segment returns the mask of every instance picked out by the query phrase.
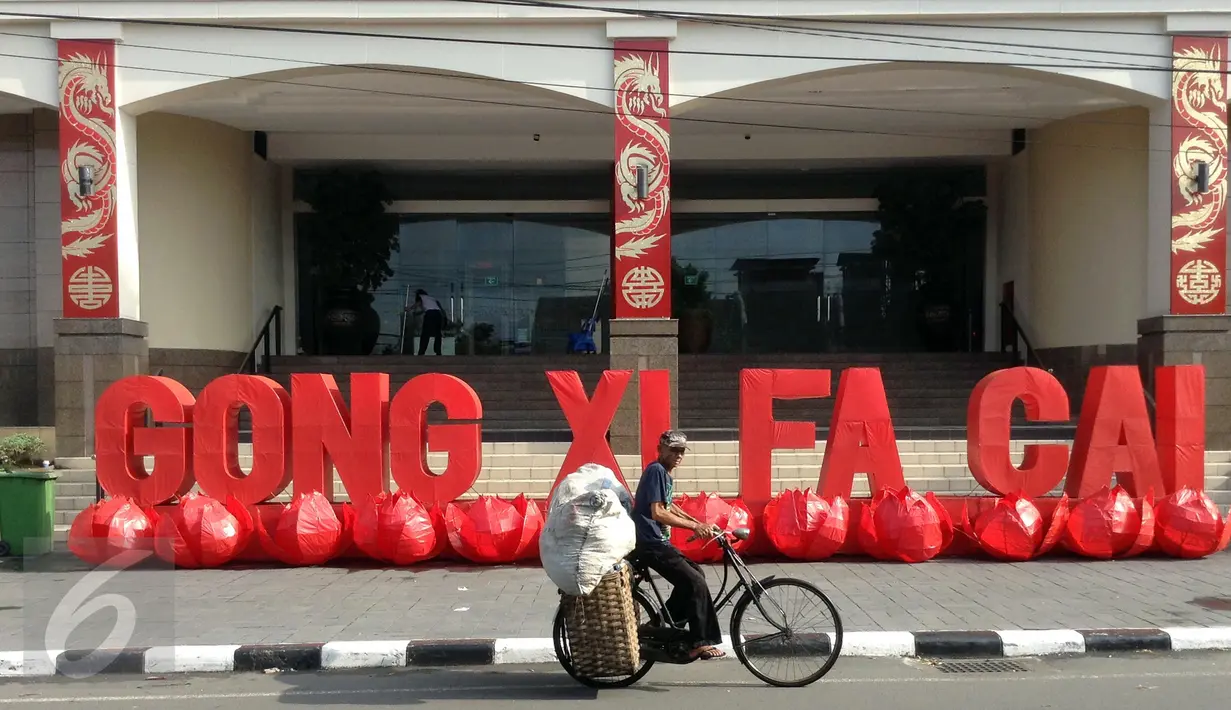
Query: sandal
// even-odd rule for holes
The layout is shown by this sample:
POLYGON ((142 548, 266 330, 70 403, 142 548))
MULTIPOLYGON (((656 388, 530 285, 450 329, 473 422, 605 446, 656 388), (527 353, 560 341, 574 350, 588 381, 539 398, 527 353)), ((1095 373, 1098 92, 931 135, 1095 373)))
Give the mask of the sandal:
POLYGON ((722 658, 726 656, 725 652, 711 646, 698 649, 694 657, 700 660, 712 660, 722 658))

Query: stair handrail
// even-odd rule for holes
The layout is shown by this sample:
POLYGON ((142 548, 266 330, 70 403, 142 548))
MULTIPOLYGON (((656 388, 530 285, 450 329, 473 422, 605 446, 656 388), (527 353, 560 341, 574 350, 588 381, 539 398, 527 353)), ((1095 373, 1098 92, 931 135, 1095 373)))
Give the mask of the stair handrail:
POLYGON ((1002 319, 1011 327, 1013 332, 1012 351, 1015 357, 1024 365, 1030 366, 1032 359, 1035 367, 1052 373, 1052 369, 1046 367, 1033 344, 1022 321, 1008 304, 1002 301, 999 305, 1002 319), (1019 349, 1019 340, 1025 347, 1024 356, 1019 349))
POLYGON ((270 360, 274 356, 279 356, 283 355, 282 338, 282 318, 283 306, 275 305, 264 322, 239 368, 238 374, 268 374, 271 370, 270 360), (263 346, 264 357, 259 366, 257 362, 257 350, 263 346))

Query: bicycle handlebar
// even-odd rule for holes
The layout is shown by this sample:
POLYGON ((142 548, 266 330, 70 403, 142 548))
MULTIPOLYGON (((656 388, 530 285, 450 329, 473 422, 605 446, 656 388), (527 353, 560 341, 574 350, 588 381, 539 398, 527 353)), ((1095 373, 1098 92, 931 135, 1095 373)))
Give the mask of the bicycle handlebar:
MULTIPOLYGON (((706 544, 715 539, 732 537, 741 541, 746 541, 750 536, 750 530, 747 528, 735 528, 737 529, 726 531, 721 531, 719 535, 706 542, 706 544)), ((685 541, 692 542, 699 538, 694 534, 685 541)))

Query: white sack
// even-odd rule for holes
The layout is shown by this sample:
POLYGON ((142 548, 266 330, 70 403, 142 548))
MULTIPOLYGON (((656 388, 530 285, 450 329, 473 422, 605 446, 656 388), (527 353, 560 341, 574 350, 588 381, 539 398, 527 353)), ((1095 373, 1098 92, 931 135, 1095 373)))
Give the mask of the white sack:
POLYGON ((632 498, 610 469, 596 464, 585 464, 576 472, 566 477, 559 485, 549 501, 544 528, 540 538, 540 560, 549 578, 566 594, 584 596, 593 591, 608 572, 636 547, 636 528, 631 517, 632 498))

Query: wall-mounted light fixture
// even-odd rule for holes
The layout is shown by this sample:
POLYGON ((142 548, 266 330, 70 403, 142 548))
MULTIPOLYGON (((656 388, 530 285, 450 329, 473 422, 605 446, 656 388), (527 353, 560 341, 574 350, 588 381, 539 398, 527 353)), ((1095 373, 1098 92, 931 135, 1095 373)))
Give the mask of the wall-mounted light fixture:
POLYGON ((79 195, 83 197, 91 195, 94 187, 93 180, 93 169, 89 166, 79 166, 78 171, 79 195))
POLYGON ((538 143, 541 139, 541 135, 537 133, 533 134, 533 140, 538 143))
POLYGON ((638 165, 636 169, 636 189, 638 200, 644 200, 648 198, 648 173, 645 165, 638 165))
POLYGON ((1196 187, 1198 193, 1206 193, 1209 189, 1209 166, 1206 162, 1202 161, 1196 164, 1196 187))

